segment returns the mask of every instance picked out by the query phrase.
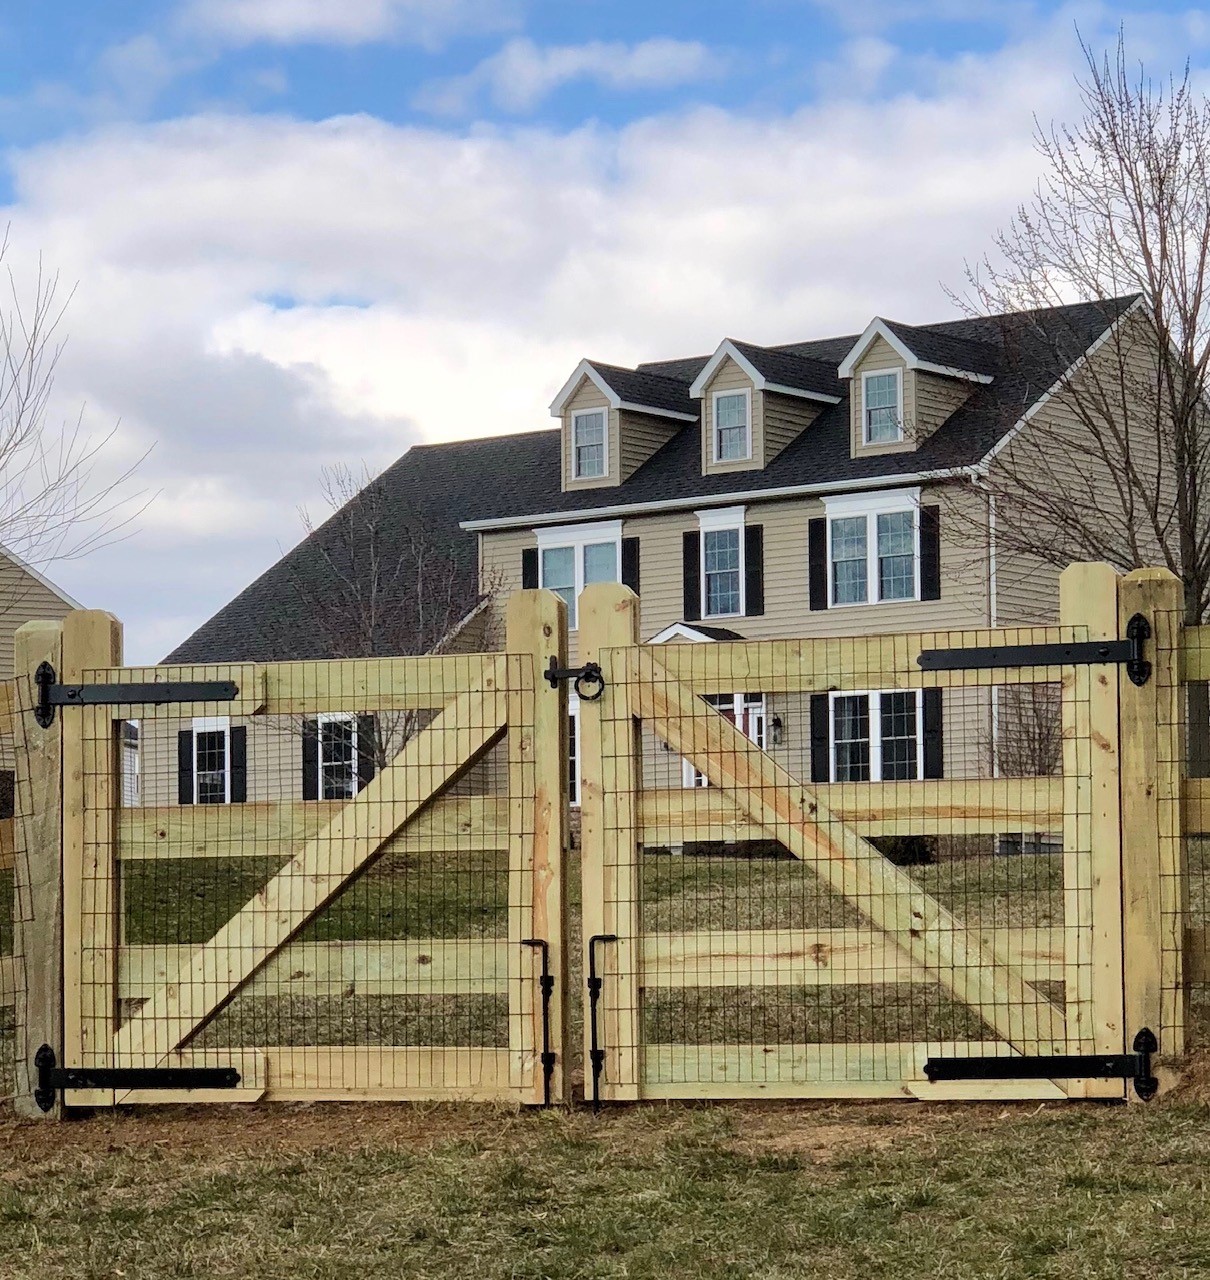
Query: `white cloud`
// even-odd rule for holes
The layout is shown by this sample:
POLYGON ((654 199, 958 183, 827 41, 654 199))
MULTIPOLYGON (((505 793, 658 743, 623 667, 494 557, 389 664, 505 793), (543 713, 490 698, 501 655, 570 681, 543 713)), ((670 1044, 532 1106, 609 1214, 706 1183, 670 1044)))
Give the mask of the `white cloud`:
POLYGON ((440 46, 453 37, 464 33, 485 34, 509 29, 517 23, 522 0, 188 0, 182 15, 186 26, 216 35, 226 42, 238 45, 265 42, 285 44, 304 43, 354 44, 385 39, 396 39, 429 47, 440 46))
POLYGON ((473 129, 464 135, 352 117, 316 123, 269 117, 199 117, 165 124, 115 127, 14 155, 15 200, 9 211, 16 248, 41 251, 81 285, 69 321, 72 339, 61 368, 59 407, 70 413, 85 399, 98 428, 119 420, 126 454, 158 440, 144 480, 161 491, 138 539, 80 565, 51 569, 70 592, 127 619, 130 655, 153 660, 235 593, 300 535, 296 506, 315 502, 319 467, 330 462, 385 464, 414 443, 549 426, 546 404, 582 354, 621 362, 710 351, 725 334, 769 343, 860 330, 874 313, 923 322, 949 313, 939 282, 959 282, 963 258, 980 254, 1036 176, 1031 119, 1069 113, 1074 91, 1068 17, 1024 45, 935 68, 928 94, 875 101, 831 97, 791 114, 744 117, 708 108, 640 121, 620 130, 473 129))
POLYGON ((468 114, 483 95, 501 110, 516 113, 529 112, 551 93, 572 81, 586 80, 613 90, 668 89, 716 77, 724 71, 725 61, 700 42, 655 37, 635 44, 596 41, 580 45, 540 46, 527 37, 513 39, 467 74, 427 85, 415 96, 416 105, 435 114, 458 115, 468 114))

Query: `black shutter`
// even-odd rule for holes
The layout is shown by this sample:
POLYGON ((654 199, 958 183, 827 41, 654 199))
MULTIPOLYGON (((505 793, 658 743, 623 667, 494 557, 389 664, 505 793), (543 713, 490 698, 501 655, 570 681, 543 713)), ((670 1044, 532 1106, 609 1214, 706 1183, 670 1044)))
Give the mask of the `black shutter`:
POLYGON ((302 796, 305 801, 319 799, 319 746, 318 723, 316 719, 304 719, 302 726, 302 796))
POLYGON ((700 535, 698 531, 683 533, 683 619, 688 622, 700 620, 702 615, 700 581, 700 535))
POLYGON ((940 508, 936 505, 920 507, 920 579, 922 600, 935 600, 941 597, 940 539, 940 508))
POLYGON ((754 617, 763 615, 764 609, 763 525, 747 525, 744 532, 745 548, 745 615, 754 617))
POLYGON ((522 589, 536 589, 539 585, 539 572, 538 549, 536 547, 522 549, 522 589))
POLYGON ((829 782, 831 777, 830 724, 830 699, 827 693, 811 694, 810 704, 811 777, 814 782, 829 782))
POLYGON ((808 553, 809 607, 812 611, 828 609, 828 586, 827 539, 826 518, 818 518, 808 521, 808 553))
POLYGON ((640 539, 636 537, 622 538, 621 549, 621 582, 636 594, 640 595, 640 539))
POLYGON ((192 804, 194 800, 194 736, 192 730, 180 730, 178 734, 178 803, 182 805, 192 804))
POLYGON ((923 690, 923 777, 928 778, 944 778, 944 752, 942 698, 942 689, 932 688, 923 690))
POLYGON ((376 717, 373 713, 358 715, 357 720, 357 774, 359 791, 367 785, 375 776, 377 760, 376 717))
POLYGON ((232 803, 244 803, 247 799, 247 727, 242 726, 229 729, 230 768, 230 799, 232 803))

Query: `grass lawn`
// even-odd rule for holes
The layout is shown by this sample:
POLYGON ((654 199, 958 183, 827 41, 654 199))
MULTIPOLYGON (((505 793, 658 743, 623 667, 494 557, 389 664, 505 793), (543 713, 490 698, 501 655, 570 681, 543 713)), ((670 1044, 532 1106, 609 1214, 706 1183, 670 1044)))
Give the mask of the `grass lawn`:
POLYGON ((0 1121, 0 1272, 7 1280, 287 1278, 502 1277, 826 1277, 830 1280, 927 1277, 1079 1280, 1194 1277, 1210 1270, 1210 1216, 1206 1212, 1210 1115, 1201 1105, 1160 1102, 1145 1108, 1067 1104, 1048 1107, 884 1105, 652 1106, 587 1113, 515 1113, 485 1109, 383 1107, 180 1110, 104 1116, 55 1126, 0 1121))

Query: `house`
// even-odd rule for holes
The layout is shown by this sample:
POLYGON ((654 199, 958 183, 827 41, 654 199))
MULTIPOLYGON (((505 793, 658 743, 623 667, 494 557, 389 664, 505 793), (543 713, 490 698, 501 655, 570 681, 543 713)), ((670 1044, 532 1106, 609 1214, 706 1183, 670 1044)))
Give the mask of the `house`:
MULTIPOLYGON (((877 317, 859 334, 765 347, 727 338, 710 354, 623 367, 585 359, 572 371, 550 407, 557 427, 521 435, 414 448, 373 483, 375 495, 439 538, 475 606, 446 640, 467 650, 501 646, 504 600, 518 587, 550 587, 566 600, 575 659, 577 596, 591 582, 621 579, 641 596, 644 639, 660 644, 961 629, 1049 622, 1057 614, 1057 569, 996 551, 996 511, 981 482, 1017 434, 1077 431, 1063 391, 1104 355, 1106 338, 1146 324, 1129 296, 1029 313, 912 326, 877 317)), ((837 782, 980 774, 1005 765, 996 754, 1021 713, 1011 691, 928 691, 848 690, 805 697, 773 697, 741 686, 713 703, 800 777, 837 782)), ((177 782, 169 802, 350 795, 367 775, 367 721, 347 717, 300 729, 258 746, 223 718, 180 729, 175 762, 162 760, 159 772, 177 782)), ((205 663, 327 656, 289 581, 325 574, 324 525, 167 656, 168 663, 205 663)), ((703 779, 655 740, 648 740, 643 764, 647 786, 692 787, 703 779)))

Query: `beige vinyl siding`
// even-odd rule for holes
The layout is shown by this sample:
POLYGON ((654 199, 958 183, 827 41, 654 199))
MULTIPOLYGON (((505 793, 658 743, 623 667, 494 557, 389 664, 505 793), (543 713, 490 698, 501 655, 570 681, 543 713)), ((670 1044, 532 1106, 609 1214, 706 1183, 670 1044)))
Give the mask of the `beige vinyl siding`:
POLYGON ((626 410, 622 410, 617 413, 620 457, 620 475, 623 482, 629 478, 681 429, 696 430, 694 424, 626 410))
POLYGON ((965 403, 975 386, 967 380, 944 377, 917 370, 909 371, 905 385, 905 433, 917 445, 934 432, 965 403))
POLYGON ((764 412, 763 395, 755 390, 752 381, 730 357, 724 359, 703 392, 702 428, 702 474, 718 474, 761 469, 765 465, 764 442, 764 412), (751 458, 728 462, 713 462, 714 415, 713 399, 716 392, 744 391, 750 392, 750 408, 751 458))
POLYGON ((818 416, 822 408, 820 404, 799 398, 771 392, 758 393, 762 401, 763 431, 763 459, 766 466, 798 437, 818 416))
POLYGON ((580 490, 616 486, 619 482, 620 453, 619 444, 618 413, 610 408, 608 399, 586 375, 564 409, 562 437, 562 470, 564 490, 580 490), (607 433, 607 474, 602 478, 578 479, 573 478, 572 425, 576 411, 601 409, 606 413, 607 433))
POLYGON ((913 414, 909 381, 910 376, 904 361, 880 335, 874 339, 869 348, 855 367, 850 382, 850 411, 851 445, 854 455, 870 456, 908 451, 915 447, 910 432, 905 429, 903 442, 869 445, 864 443, 863 373, 899 370, 903 381, 904 418, 910 419, 913 414))

